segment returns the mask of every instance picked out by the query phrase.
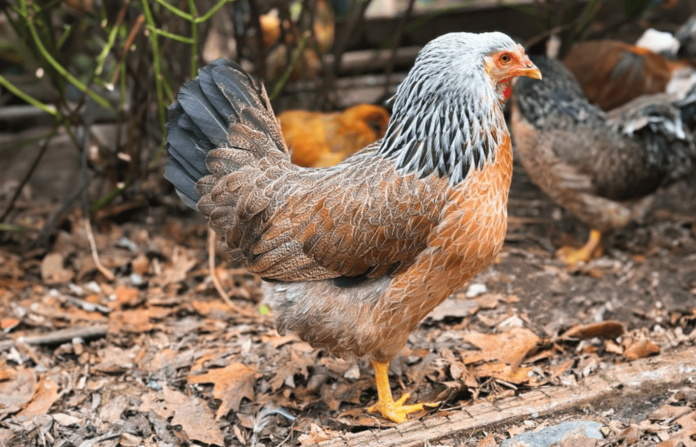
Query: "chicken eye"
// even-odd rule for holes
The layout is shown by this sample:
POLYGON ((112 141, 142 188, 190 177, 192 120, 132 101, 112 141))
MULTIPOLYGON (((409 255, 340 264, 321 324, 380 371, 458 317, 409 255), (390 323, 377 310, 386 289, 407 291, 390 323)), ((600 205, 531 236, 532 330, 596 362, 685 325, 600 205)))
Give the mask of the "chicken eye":
POLYGON ((500 59, 503 63, 507 63, 510 62, 511 58, 509 54, 505 53, 507 54, 503 54, 500 59))

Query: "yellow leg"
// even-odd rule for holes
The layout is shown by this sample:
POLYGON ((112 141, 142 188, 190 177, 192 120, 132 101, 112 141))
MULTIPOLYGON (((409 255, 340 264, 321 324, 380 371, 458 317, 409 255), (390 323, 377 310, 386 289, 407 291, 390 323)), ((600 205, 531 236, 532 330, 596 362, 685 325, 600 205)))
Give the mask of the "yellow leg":
POLYGON ((575 249, 571 247, 563 247, 557 252, 557 256, 564 260, 569 265, 574 265, 581 261, 586 262, 590 261, 596 252, 601 252, 601 248, 600 244, 601 240, 601 232, 593 229, 590 233, 588 240, 584 246, 579 249, 575 249))
POLYGON ((409 405, 403 405, 405 401, 409 399, 410 395, 405 393, 396 401, 393 400, 388 377, 389 366, 389 362, 382 363, 374 361, 373 364, 378 395, 378 402, 374 405, 368 408, 368 413, 374 413, 379 412, 385 419, 390 420, 396 423, 401 423, 407 421, 407 415, 413 413, 421 411, 428 407, 437 407, 438 403, 432 403, 409 405))

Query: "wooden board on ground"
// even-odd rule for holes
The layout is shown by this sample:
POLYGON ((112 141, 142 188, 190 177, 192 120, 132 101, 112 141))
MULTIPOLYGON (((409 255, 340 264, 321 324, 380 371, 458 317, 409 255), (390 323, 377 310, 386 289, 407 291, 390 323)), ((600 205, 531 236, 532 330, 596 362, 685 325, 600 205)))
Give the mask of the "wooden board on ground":
POLYGON ((648 386, 662 387, 666 385, 679 383, 696 378, 696 346, 688 349, 619 365, 613 368, 599 371, 596 375, 589 377, 572 388, 544 388, 513 397, 496 401, 492 403, 482 403, 467 407, 449 416, 409 422, 387 430, 375 430, 351 434, 314 445, 318 447, 422 447, 426 439, 431 442, 467 431, 483 428, 532 416, 536 417, 570 410, 601 399, 640 393, 648 386))

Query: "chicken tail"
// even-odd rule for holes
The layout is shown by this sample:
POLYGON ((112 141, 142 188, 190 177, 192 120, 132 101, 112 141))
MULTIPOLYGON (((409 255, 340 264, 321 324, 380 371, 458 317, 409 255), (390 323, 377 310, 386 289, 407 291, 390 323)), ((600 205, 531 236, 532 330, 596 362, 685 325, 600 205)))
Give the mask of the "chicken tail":
POLYGON ((208 193, 221 178, 248 165, 257 166, 260 159, 289 160, 289 152, 284 142, 278 121, 274 115, 265 89, 255 87, 249 75, 236 63, 223 59, 219 59, 200 70, 199 76, 183 85, 177 95, 177 100, 168 107, 167 138, 165 146, 170 157, 165 176, 175 187, 178 194, 189 207, 196 209, 201 197, 208 193))
POLYGON ((671 96, 662 94, 639 97, 623 106, 610 112, 619 131, 626 135, 636 137, 645 143, 649 163, 652 169, 656 169, 663 173, 663 187, 696 171, 696 86, 683 99, 675 100, 671 96))

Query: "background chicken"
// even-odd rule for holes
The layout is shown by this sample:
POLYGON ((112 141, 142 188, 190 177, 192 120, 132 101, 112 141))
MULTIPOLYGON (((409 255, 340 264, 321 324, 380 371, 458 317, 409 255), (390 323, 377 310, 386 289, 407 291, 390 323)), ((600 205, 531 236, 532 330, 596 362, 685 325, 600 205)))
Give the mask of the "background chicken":
POLYGON ((685 60, 672 61, 661 55, 646 49, 623 42, 613 40, 584 41, 574 46, 563 61, 566 67, 574 74, 581 86, 587 99, 606 111, 620 106, 639 96, 658 93, 677 93, 678 83, 672 83, 673 79, 677 80, 684 76, 689 77, 692 70, 689 62, 685 60))
POLYGON ((675 34, 647 29, 635 45, 615 40, 603 40, 580 42, 570 50, 564 60, 564 64, 574 75, 582 87, 585 95, 590 102, 597 105, 606 111, 616 108, 640 96, 661 93, 674 93, 683 97, 696 82, 696 16, 692 16, 675 34))
POLYGON ((569 264, 588 260, 599 246, 601 233, 624 226, 630 221, 641 216, 647 209, 648 201, 643 200, 659 188, 694 172, 696 156, 693 134, 696 105, 696 88, 683 100, 675 100, 675 96, 663 94, 642 97, 606 114, 602 110, 588 102, 575 78, 559 61, 534 58, 544 74, 544 82, 532 82, 522 79, 516 84, 513 96, 512 121, 513 135, 524 167, 531 179, 557 203, 567 209, 577 218, 592 228, 588 242, 581 250, 562 249, 561 253, 569 264))
POLYGON ((361 149, 383 137, 386 131, 389 118, 387 111, 382 107, 366 104, 361 104, 349 108, 342 112, 327 113, 298 110, 286 111, 278 115, 284 139, 292 151, 292 162, 298 165, 306 167, 323 167, 335 165, 361 149))
POLYGON ((404 404, 409 394, 393 401, 388 378, 389 361, 400 352, 413 328, 441 301, 493 261, 503 244, 506 227, 506 206, 512 171, 512 151, 502 109, 511 78, 522 75, 541 77, 520 46, 502 33, 455 33, 436 38, 422 49, 411 72, 397 90, 393 116, 384 139, 331 168, 306 169, 293 165, 264 89, 256 90, 247 74, 236 64, 221 59, 201 70, 198 78, 184 85, 170 108, 167 143, 170 160, 166 174, 184 201, 207 216, 213 229, 224 237, 229 248, 247 261, 249 269, 264 278, 264 295, 273 308, 279 332, 294 331, 313 346, 343 357, 368 356, 373 362, 379 400, 370 410, 398 423, 425 406, 404 404))

